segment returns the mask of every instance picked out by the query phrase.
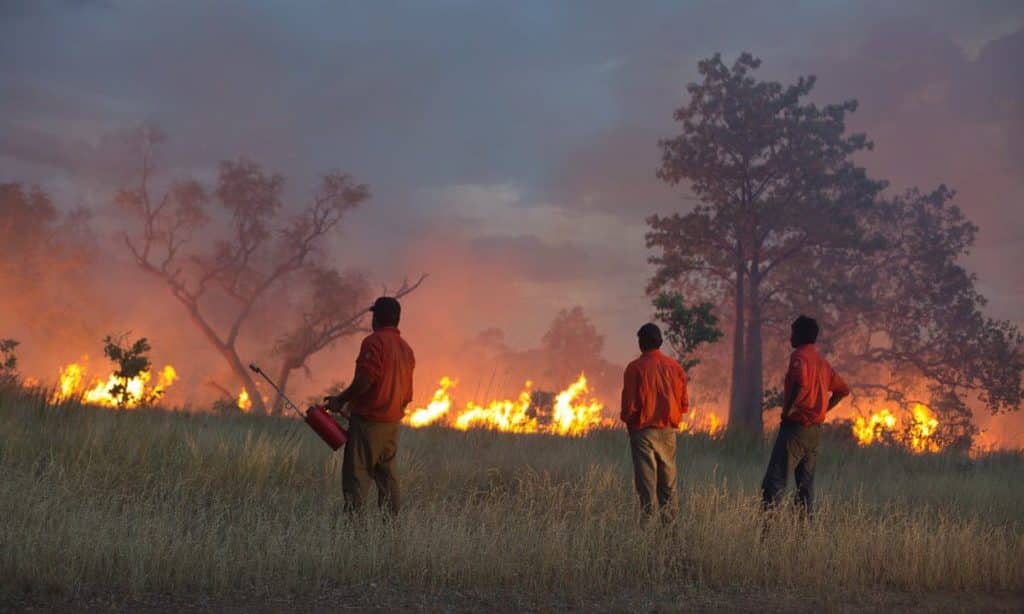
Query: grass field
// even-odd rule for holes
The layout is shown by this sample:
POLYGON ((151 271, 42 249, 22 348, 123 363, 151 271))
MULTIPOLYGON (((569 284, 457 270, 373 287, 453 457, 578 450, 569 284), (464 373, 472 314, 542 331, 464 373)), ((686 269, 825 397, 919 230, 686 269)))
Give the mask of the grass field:
POLYGON ((681 436, 679 450, 682 510, 678 524, 668 528, 638 524, 624 432, 609 430, 578 439, 428 429, 403 431, 400 468, 406 506, 399 518, 389 523, 376 514, 353 519, 341 513, 340 454, 332 453, 301 422, 279 419, 147 411, 120 412, 44 404, 7 395, 0 400, 0 605, 61 609, 70 605, 172 610, 192 606, 226 610, 331 609, 336 606, 429 609, 762 609, 974 609, 1018 611, 1024 601, 1024 456, 1006 452, 975 459, 951 455, 914 456, 892 449, 859 449, 826 440, 818 471, 819 515, 807 526, 783 516, 762 536, 757 494, 769 444, 681 436))

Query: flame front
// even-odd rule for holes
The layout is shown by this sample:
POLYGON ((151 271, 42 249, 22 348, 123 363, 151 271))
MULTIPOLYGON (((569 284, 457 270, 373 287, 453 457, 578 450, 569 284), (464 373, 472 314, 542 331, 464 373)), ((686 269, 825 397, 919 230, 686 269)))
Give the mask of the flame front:
POLYGON ((530 412, 532 403, 531 392, 532 383, 528 381, 516 400, 498 400, 492 401, 485 407, 472 402, 467 403, 466 407, 451 425, 458 430, 468 430, 472 428, 480 428, 517 433, 536 433, 542 431, 535 415, 531 417, 530 412))
POLYGON ((449 390, 457 383, 446 375, 440 379, 439 387, 434 393, 431 400, 425 408, 416 409, 406 417, 406 423, 414 427, 422 427, 435 423, 447 415, 451 407, 452 403, 449 394, 449 390))
POLYGON ((722 434, 725 425, 721 418, 716 414, 712 412, 707 412, 699 419, 697 411, 691 410, 683 419, 678 428, 679 432, 684 433, 704 433, 712 437, 716 437, 722 434))
POLYGON ((912 420, 909 429, 909 445, 912 450, 919 453, 926 452, 937 452, 941 450, 941 446, 935 436, 940 422, 926 406, 919 404, 915 404, 912 409, 912 420))
POLYGON ((581 374, 577 381, 556 396, 552 416, 552 422, 555 434, 564 435, 581 435, 594 428, 604 426, 605 421, 602 417, 603 405, 595 400, 587 400, 585 396, 589 391, 585 375, 581 374))
POLYGON ((61 402, 79 397, 83 403, 112 408, 134 409, 142 405, 156 402, 178 378, 175 368, 170 365, 165 366, 159 373, 156 384, 151 387, 147 386, 152 378, 152 371, 145 371, 132 378, 122 378, 111 372, 105 380, 96 378, 88 388, 82 386, 85 379, 85 369, 80 363, 71 363, 60 370, 57 387, 51 397, 51 402, 61 402))
POLYGON ((939 452, 943 447, 937 436, 939 420, 927 406, 916 402, 911 408, 910 416, 907 424, 902 427, 899 419, 887 408, 873 412, 866 418, 857 416, 852 425, 852 433, 860 446, 866 446, 878 443, 899 443, 915 453, 939 452))
POLYGON ((887 409, 883 409, 870 415, 867 420, 860 416, 856 417, 852 426, 852 432, 860 445, 865 446, 884 441, 885 433, 891 433, 895 431, 897 423, 896 417, 887 409))
POLYGON ((543 433, 570 436, 579 436, 597 428, 606 428, 614 425, 613 421, 602 417, 603 405, 591 396, 585 375, 581 374, 578 379, 556 395, 549 413, 534 405, 533 385, 528 380, 516 398, 490 400, 485 405, 470 400, 459 410, 453 411, 454 404, 451 397, 451 391, 456 385, 456 381, 447 376, 441 378, 439 386, 426 406, 412 410, 403 421, 411 427, 421 427, 433 424, 441 424, 457 430, 486 429, 515 433, 543 433))

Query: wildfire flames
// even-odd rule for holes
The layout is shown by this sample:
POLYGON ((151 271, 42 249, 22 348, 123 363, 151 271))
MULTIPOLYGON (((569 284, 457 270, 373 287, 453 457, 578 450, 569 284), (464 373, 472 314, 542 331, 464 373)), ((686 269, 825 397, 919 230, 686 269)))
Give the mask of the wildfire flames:
POLYGON ((411 414, 407 415, 405 420, 407 424, 413 427, 421 427, 426 426, 438 421, 448 413, 452 404, 449 394, 449 389, 453 387, 457 383, 446 375, 440 379, 439 387, 434 393, 431 400, 426 407, 414 410, 411 414))
MULTIPOLYGON (((604 417, 604 405, 592 397, 585 374, 581 374, 578 379, 553 397, 549 407, 539 405, 532 383, 527 381, 516 398, 491 400, 484 405, 468 400, 461 409, 455 409, 452 393, 458 381, 448 376, 442 377, 431 399, 427 404, 408 413, 404 421, 408 425, 416 428, 432 425, 443 425, 457 430, 486 429, 512 433, 541 433, 565 436, 580 436, 598 428, 614 428, 618 421, 604 417)), ((722 431, 724 424, 718 416, 709 412, 698 421, 693 413, 688 415, 691 420, 680 425, 680 432, 705 432, 714 436, 722 431)))
POLYGON ((451 391, 458 383, 453 378, 446 376, 441 378, 439 386, 426 406, 414 410, 406 416, 405 421, 409 426, 418 427, 440 424, 459 430, 481 428, 516 433, 543 433, 573 436, 582 435, 593 429, 612 426, 614 422, 602 416, 603 405, 591 397, 585 375, 581 374, 577 380, 555 396, 550 410, 535 407, 532 383, 526 382, 521 392, 513 399, 501 399, 489 401, 485 406, 469 400, 460 411, 454 412, 451 391))
POLYGON ((865 417, 856 417, 852 426, 852 432, 859 445, 865 446, 877 443, 887 443, 894 442, 902 444, 915 453, 938 452, 943 448, 936 436, 940 422, 929 408, 921 404, 913 404, 909 421, 906 425, 902 425, 899 419, 888 409, 881 409, 865 417))
POLYGON ((237 398, 236 405, 240 411, 247 413, 251 411, 252 407, 252 401, 248 393, 248 391, 242 388, 237 398))
POLYGON ((95 378, 90 385, 86 386, 86 368, 80 363, 71 363, 60 370, 58 384, 51 396, 51 402, 60 402, 72 399, 80 399, 84 403, 112 408, 131 409, 157 401, 178 378, 174 366, 167 365, 158 373, 157 382, 152 386, 148 386, 152 376, 152 371, 145 371, 132 378, 122 378, 111 372, 106 379, 95 378))
POLYGON ((683 433, 690 432, 690 433, 701 432, 705 433, 713 437, 720 435, 723 431, 725 425, 720 417, 714 413, 708 412, 704 414, 703 418, 698 419, 698 415, 695 411, 691 411, 688 415, 684 416, 684 421, 680 424, 679 431, 683 433))

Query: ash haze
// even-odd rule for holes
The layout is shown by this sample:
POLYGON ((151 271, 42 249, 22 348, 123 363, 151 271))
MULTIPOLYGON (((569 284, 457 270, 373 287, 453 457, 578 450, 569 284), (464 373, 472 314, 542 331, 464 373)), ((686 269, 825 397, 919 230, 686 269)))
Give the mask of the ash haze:
MULTIPOLYGON (((876 146, 864 161, 872 175, 890 180, 894 189, 944 183, 958 190, 957 203, 981 229, 967 266, 978 275, 991 316, 1024 323, 1024 46, 1024 6, 1017 2, 755 2, 405 3, 137 2, 0 2, 0 180, 37 184, 50 192, 59 208, 88 207, 97 242, 121 261, 87 282, 104 301, 90 330, 73 339, 24 338, 21 356, 26 372, 39 378, 84 353, 97 354, 102 335, 129 326, 153 341, 155 362, 184 361, 183 382, 228 375, 171 302, 135 271, 116 245, 117 220, 110 197, 131 171, 118 137, 139 122, 153 122, 168 134, 168 174, 211 180, 218 161, 245 154, 287 177, 289 193, 304 194, 320 173, 338 167, 370 186, 373 198, 350 216, 331 254, 339 265, 364 271, 379 287, 427 271, 429 282, 407 299, 404 329, 422 356, 417 396, 424 395, 456 358, 452 349, 486 328, 500 328, 511 347, 535 347, 558 310, 581 304, 606 339, 605 359, 621 365, 635 353, 634 330, 652 314, 644 289, 651 273, 644 244, 647 215, 689 209, 685 194, 656 180, 657 140, 675 133, 672 117, 702 58, 719 51, 729 62, 746 49, 765 61, 758 77, 791 82, 798 74, 817 74, 816 102, 861 101, 848 128, 866 132, 876 146)), ((317 357, 303 393, 313 394, 350 373, 351 342, 317 357)), ((0 336, 16 336, 22 324, 0 311, 0 336)), ((1024 436, 1020 415, 1000 419, 1000 427, 1024 436)), ((185 385, 188 400, 203 393, 185 385)))

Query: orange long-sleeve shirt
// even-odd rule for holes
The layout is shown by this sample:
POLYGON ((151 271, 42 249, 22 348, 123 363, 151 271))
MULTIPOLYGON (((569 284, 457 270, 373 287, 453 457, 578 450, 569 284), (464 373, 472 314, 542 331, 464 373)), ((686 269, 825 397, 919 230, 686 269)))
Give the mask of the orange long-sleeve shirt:
POLYGON ((649 428, 678 428, 683 415, 688 411, 688 400, 685 372, 678 362, 656 349, 644 353, 628 365, 625 371, 622 398, 621 419, 631 431, 649 428))
POLYGON ((411 400, 413 392, 412 381, 415 358, 412 349, 402 338, 397 327, 386 327, 379 329, 364 339, 356 363, 356 373, 364 375, 371 381, 372 385, 365 393, 350 401, 352 414, 377 422, 399 422, 403 418, 405 408, 411 400))
POLYGON ((833 393, 844 397, 850 393, 850 389, 846 383, 834 370, 831 366, 818 352, 814 344, 806 344, 798 347, 792 352, 785 380, 785 399, 790 398, 794 387, 799 386, 799 395, 795 400, 789 415, 784 419, 807 426, 824 422, 830 397, 833 393))

